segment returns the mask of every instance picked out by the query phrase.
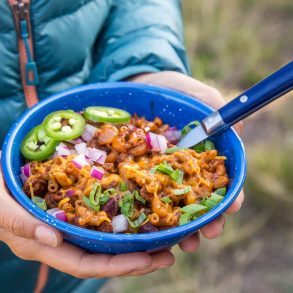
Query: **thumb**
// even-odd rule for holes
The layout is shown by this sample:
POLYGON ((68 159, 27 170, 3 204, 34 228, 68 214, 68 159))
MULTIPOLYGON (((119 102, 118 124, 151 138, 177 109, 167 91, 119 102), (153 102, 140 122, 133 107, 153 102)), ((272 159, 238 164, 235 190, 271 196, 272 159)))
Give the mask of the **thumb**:
POLYGON ((30 239, 34 239, 43 244, 54 247, 59 246, 62 242, 63 237, 61 233, 50 227, 44 224, 40 221, 36 219, 27 212, 12 199, 10 195, 1 188, 0 212, 0 228, 7 230, 16 235, 21 237, 30 239))
MULTIPOLYGON (((22 208, 10 195, 5 185, 2 173, 1 166, 0 164, 0 228, 7 230, 14 234, 23 238, 34 239, 43 244, 54 247, 59 246, 62 242, 63 238, 62 233, 48 226, 35 218, 22 208)), ((0 152, 0 159, 1 157, 1 150, 0 152)))

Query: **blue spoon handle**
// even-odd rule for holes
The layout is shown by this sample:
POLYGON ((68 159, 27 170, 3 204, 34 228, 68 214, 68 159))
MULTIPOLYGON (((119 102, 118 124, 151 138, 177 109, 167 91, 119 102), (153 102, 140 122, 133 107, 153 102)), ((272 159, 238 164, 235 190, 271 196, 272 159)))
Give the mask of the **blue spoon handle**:
POLYGON ((231 126, 237 122, 248 116, 269 103, 293 89, 293 60, 261 81, 244 92, 236 98, 218 110, 225 124, 231 126))

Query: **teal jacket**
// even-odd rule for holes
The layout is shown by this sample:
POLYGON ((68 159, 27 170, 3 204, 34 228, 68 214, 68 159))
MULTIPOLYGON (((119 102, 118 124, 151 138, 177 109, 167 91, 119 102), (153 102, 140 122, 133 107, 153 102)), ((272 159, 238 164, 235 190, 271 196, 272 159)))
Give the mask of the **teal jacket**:
MULTIPOLYGON (((164 70, 170 70, 187 73, 188 68, 182 34, 181 8, 179 0, 49 0, 17 0, 21 2, 30 2, 29 15, 25 15, 25 19, 32 29, 28 39, 32 41, 32 49, 28 50, 36 67, 35 83, 34 87, 40 100, 57 92, 86 83, 124 80, 133 75, 145 72, 156 72, 164 70)), ((27 107, 24 91, 28 86, 21 71, 18 40, 20 36, 16 29, 18 23, 15 19, 7 0, 0 0, 0 7, 0 123, 0 145, 9 128, 15 120, 27 107)), ((3 243, 0 247, 0 284, 3 292, 32 292, 35 284, 39 264, 34 262, 28 262, 17 259, 3 243)), ((101 280, 88 280, 86 284, 79 280, 58 272, 50 270, 48 283, 44 292, 73 292, 73 288, 80 288, 81 292, 92 292, 89 288, 95 291, 101 280), (86 289, 77 286, 89 286, 86 289)))

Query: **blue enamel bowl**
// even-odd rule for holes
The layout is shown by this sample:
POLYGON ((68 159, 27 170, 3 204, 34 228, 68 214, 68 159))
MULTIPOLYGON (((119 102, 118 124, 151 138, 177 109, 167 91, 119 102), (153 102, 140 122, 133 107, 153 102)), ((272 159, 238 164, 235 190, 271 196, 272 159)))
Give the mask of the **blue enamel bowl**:
POLYGON ((168 89, 144 84, 122 83, 106 83, 82 86, 52 96, 42 101, 24 113, 11 128, 4 141, 2 152, 2 164, 5 181, 12 195, 25 209, 37 218, 63 232, 66 241, 90 251, 113 254, 143 251, 154 251, 173 246, 185 237, 190 235, 219 216, 228 208, 238 195, 243 185, 246 175, 246 162, 243 144, 235 131, 231 129, 212 138, 216 146, 222 155, 227 156, 227 169, 230 180, 227 194, 219 205, 201 217, 185 225, 153 233, 128 235, 97 232, 77 227, 56 219, 40 209, 23 193, 20 175, 20 168, 23 164, 23 159, 20 153, 20 145, 22 140, 32 127, 40 124, 46 115, 54 111, 65 109, 81 110, 88 106, 97 105, 111 106, 124 109, 131 113, 143 115, 148 119, 152 119, 156 116, 161 117, 165 123, 181 128, 192 120, 200 120, 213 111, 211 108, 198 100, 181 93, 168 89))

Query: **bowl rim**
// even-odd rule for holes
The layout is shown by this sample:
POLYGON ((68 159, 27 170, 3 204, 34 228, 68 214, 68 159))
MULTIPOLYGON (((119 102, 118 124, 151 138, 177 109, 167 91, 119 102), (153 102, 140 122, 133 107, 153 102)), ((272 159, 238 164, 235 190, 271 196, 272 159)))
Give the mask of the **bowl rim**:
POLYGON ((37 207, 23 192, 13 175, 12 168, 10 164, 12 147, 14 139, 27 117, 47 106, 53 101, 60 99, 70 94, 78 94, 86 90, 90 90, 103 89, 107 90, 123 88, 132 89, 137 89, 165 94, 169 96, 174 100, 179 100, 183 103, 193 104, 199 106, 204 112, 211 113, 214 109, 197 99, 184 93, 168 88, 141 83, 123 82, 110 82, 106 83, 99 83, 80 86, 60 92, 42 100, 31 108, 26 110, 13 124, 7 134, 4 140, 1 159, 4 178, 9 190, 21 206, 38 219, 68 235, 93 240, 100 240, 115 243, 135 242, 139 243, 143 243, 178 237, 198 231, 202 227, 218 217, 229 207, 236 198, 243 186, 246 176, 247 168, 246 157, 243 143, 237 133, 232 127, 226 131, 232 135, 232 140, 238 144, 236 155, 240 162, 238 178, 240 179, 231 186, 221 203, 211 210, 199 218, 181 226, 174 227, 156 232, 136 234, 118 234, 102 232, 79 227, 60 221, 37 207))

